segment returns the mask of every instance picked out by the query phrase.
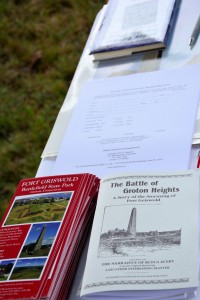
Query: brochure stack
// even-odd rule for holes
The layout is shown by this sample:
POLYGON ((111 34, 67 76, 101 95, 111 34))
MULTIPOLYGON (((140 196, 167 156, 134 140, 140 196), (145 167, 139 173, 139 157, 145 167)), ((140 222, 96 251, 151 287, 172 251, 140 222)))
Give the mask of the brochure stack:
POLYGON ((99 179, 92 174, 79 174, 42 177, 21 180, 0 225, 0 299, 6 300, 7 299, 57 299, 63 295, 67 296, 70 286, 89 225, 93 215, 99 183, 99 179))

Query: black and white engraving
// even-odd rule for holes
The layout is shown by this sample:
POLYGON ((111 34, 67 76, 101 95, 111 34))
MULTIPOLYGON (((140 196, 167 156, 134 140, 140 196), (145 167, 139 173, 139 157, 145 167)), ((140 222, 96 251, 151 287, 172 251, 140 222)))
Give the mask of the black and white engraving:
MULTIPOLYGON (((147 222, 148 227, 149 231, 137 231, 137 215, 141 211, 135 207, 131 207, 129 216, 129 220, 127 220, 127 228, 121 228, 115 227, 115 229, 111 228, 107 231, 102 232, 100 237, 99 250, 98 256, 132 256, 138 248, 141 252, 143 248, 146 252, 149 247, 149 251, 155 251, 159 249, 174 246, 181 246, 181 230, 180 228, 172 230, 161 231, 157 230, 151 230, 151 224, 147 222)), ((104 222, 107 222, 105 212, 104 222)), ((107 207, 104 209, 112 209, 111 207, 107 207)), ((116 217, 116 226, 118 223, 118 221, 116 217)), ((151 219, 152 223, 153 223, 153 218, 151 219)))

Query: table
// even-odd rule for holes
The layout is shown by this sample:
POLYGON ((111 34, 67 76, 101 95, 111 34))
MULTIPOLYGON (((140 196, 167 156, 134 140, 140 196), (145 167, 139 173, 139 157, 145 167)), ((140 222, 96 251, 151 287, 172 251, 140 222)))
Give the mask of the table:
MULTIPOLYGON (((90 48, 97 30, 101 22, 106 6, 104 6, 102 10, 97 16, 91 32, 81 57, 76 71, 70 87, 59 113, 51 134, 42 155, 42 159, 37 172, 36 177, 41 176, 53 175, 52 171, 62 139, 64 133, 70 120, 71 115, 77 103, 80 91, 86 80, 96 80, 100 78, 104 78, 114 76, 121 76, 129 74, 167 69, 180 68, 190 64, 200 63, 200 36, 194 48, 191 50, 189 46, 189 40, 195 23, 199 15, 200 9, 200 0, 182 0, 179 5, 179 9, 174 29, 171 35, 167 49, 163 53, 159 52, 152 52, 144 54, 139 54, 129 57, 114 59, 108 61, 94 62, 89 53, 90 48)), ((69 299, 79 299, 80 297, 75 295, 79 287, 84 266, 87 249, 86 245, 80 261, 69 299)), ((200 137, 199 133, 200 121, 198 121, 195 135, 194 136, 191 154, 190 168, 196 168, 198 153, 200 149, 200 137)), ((199 299, 199 295, 192 299, 199 299)))

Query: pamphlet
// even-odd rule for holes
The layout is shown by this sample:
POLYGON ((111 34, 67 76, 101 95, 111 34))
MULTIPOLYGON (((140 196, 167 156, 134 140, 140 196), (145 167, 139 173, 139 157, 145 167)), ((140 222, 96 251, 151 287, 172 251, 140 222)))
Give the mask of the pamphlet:
MULTIPOLYGON (((53 293, 52 289, 56 290, 59 295, 66 274, 60 275, 63 264, 67 273, 68 268, 71 267, 70 274, 67 281, 71 282, 74 272, 72 262, 76 263, 80 253, 79 247, 90 217, 95 207, 93 200, 98 188, 98 180, 95 175, 85 174, 74 174, 72 175, 64 175, 33 178, 21 180, 0 225, 0 299, 4 300, 9 299, 37 299, 50 297, 53 293), (73 257, 77 255, 76 261, 73 257)), ((65 289, 66 294, 69 292, 65 289)))
POLYGON ((121 295, 128 291, 128 295, 134 297, 148 293, 149 297, 156 292, 174 295, 180 289, 179 294, 183 288, 184 292, 198 286, 198 266, 199 232, 198 228, 199 210, 199 175, 197 169, 177 172, 137 173, 118 174, 101 179, 101 181, 97 204, 87 258, 82 287, 82 295, 88 295, 101 292, 104 296, 109 291, 111 296, 117 291, 121 291, 121 295))

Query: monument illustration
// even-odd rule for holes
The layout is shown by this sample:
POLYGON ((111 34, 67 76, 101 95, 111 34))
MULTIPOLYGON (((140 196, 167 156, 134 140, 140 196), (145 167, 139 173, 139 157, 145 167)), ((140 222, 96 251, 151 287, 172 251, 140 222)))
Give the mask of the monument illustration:
POLYGON ((136 237, 136 208, 133 208, 131 212, 131 215, 129 221, 127 232, 133 236, 136 237))
POLYGON ((108 248, 112 250, 114 254, 118 254, 116 249, 121 248, 128 246, 135 247, 140 246, 144 247, 155 246, 162 246, 181 245, 181 229, 172 230, 168 231, 163 231, 153 230, 141 232, 142 231, 137 231, 137 211, 135 207, 131 209, 130 217, 128 223, 127 229, 121 228, 122 229, 117 228, 109 230, 101 234, 100 239, 100 247, 104 244, 104 249, 108 248))

